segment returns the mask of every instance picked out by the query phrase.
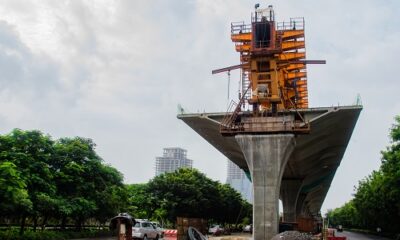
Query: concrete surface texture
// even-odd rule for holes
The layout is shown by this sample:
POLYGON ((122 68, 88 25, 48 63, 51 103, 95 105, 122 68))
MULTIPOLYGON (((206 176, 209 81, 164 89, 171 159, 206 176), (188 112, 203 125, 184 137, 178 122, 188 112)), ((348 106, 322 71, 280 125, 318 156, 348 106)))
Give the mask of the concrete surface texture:
POLYGON ((253 182, 253 192, 254 196, 253 205, 254 212, 253 213, 253 234, 255 239, 270 239, 277 234, 279 221, 279 191, 283 172, 288 159, 295 147, 294 134, 275 134, 273 135, 236 135, 236 139, 245 157, 253 182))
POLYGON ((302 180, 294 179, 284 179, 281 184, 280 193, 280 199, 282 200, 283 210, 283 221, 286 222, 296 222, 296 208, 297 202, 299 198, 299 195, 302 184, 302 180))
MULTIPOLYGON (((279 170, 278 179, 274 186, 276 187, 275 191, 269 190, 259 190, 267 195, 256 193, 260 198, 264 198, 268 195, 278 195, 283 200, 285 221, 292 221, 298 217, 313 218, 317 217, 334 176, 343 156, 363 106, 343 106, 341 107, 334 107, 303 109, 299 110, 304 114, 306 120, 309 121, 311 130, 310 134, 295 136, 295 149, 288 149, 287 163, 279 162, 277 166, 266 166, 267 162, 254 163, 250 158, 265 158, 254 154, 268 154, 264 151, 251 151, 261 148, 259 144, 250 139, 245 140, 249 136, 222 136, 219 131, 221 121, 226 113, 179 114, 178 118, 182 120, 224 155, 244 170, 254 175, 255 163, 260 168, 267 168, 263 170, 267 176, 271 169, 279 170), (255 144, 247 144, 253 141, 255 144)), ((259 202, 265 203, 260 199, 254 199, 253 215, 257 215, 259 202)), ((256 224, 269 228, 269 220, 262 220, 259 224, 257 219, 256 224)), ((259 140, 260 144, 266 144, 268 140, 259 140)), ((277 212, 277 208, 271 206, 270 211, 277 212)), ((255 193, 260 186, 254 186, 255 193)), ((254 232, 258 231, 255 224, 254 232)), ((271 215, 273 219, 275 219, 275 215, 271 215)), ((278 228, 274 224, 273 229, 278 228)), ((256 240, 261 239, 255 236, 256 240)), ((276 154, 271 150, 270 153, 276 154)))

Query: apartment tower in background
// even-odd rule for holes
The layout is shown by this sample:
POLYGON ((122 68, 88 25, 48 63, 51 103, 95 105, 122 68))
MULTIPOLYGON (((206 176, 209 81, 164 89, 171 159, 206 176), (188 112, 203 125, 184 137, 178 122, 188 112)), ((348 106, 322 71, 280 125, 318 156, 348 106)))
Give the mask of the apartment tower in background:
POLYGON ((155 168, 156 170, 155 175, 157 176, 161 174, 169 172, 173 172, 178 169, 183 167, 188 168, 192 168, 193 161, 192 160, 187 158, 187 150, 180 148, 164 148, 163 151, 163 156, 161 157, 156 157, 156 164, 155 168))
POLYGON ((228 159, 227 172, 227 184, 230 184, 229 185, 240 193, 241 193, 242 197, 248 201, 248 202, 252 203, 252 186, 250 181, 243 170, 238 167, 238 166, 228 159))

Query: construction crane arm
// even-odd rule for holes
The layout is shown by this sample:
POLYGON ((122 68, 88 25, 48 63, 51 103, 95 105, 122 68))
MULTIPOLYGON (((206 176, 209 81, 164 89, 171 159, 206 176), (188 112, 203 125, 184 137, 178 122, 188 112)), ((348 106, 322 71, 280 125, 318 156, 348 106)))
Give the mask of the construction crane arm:
POLYGON ((212 74, 215 74, 225 72, 232 70, 243 68, 243 67, 247 65, 245 64, 238 64, 240 65, 235 65, 219 69, 212 70, 212 74))
POLYGON ((326 60, 302 60, 290 61, 282 60, 278 62, 282 63, 297 64, 326 64, 326 60))

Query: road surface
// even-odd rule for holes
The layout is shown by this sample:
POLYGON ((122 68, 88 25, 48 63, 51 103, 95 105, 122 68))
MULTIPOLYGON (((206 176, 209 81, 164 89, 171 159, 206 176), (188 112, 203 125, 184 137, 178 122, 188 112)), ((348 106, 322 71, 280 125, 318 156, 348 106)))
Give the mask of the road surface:
MULTIPOLYGON (((335 235, 338 236, 346 236, 347 238, 347 240, 392 240, 390 239, 377 236, 364 234, 351 232, 346 231, 342 232, 341 233, 336 231, 335 235)), ((103 238, 92 238, 78 239, 74 239, 77 240, 114 240, 117 238, 115 237, 107 237, 103 238)), ((209 240, 219 240, 223 237, 212 237, 210 236, 209 240)), ((251 239, 251 235, 249 234, 241 236, 240 237, 251 239)), ((159 239, 162 240, 176 240, 176 238, 172 238, 166 237, 163 239, 159 239)))
POLYGON ((347 240, 390 240, 390 239, 377 236, 373 235, 369 235, 360 233, 350 232, 347 231, 339 232, 336 231, 335 235, 338 236, 346 236, 347 238, 347 240))

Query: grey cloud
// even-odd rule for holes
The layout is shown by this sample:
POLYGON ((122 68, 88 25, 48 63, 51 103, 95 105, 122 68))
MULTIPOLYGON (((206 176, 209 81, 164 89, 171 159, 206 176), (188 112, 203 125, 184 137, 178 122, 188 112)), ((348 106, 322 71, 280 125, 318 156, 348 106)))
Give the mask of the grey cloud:
POLYGON ((2 20, 0 23, 0 70, 2 73, 0 79, 2 90, 12 91, 14 96, 17 95, 30 95, 34 98, 42 97, 44 95, 48 92, 57 89, 57 66, 44 56, 36 56, 31 53, 29 48, 22 43, 14 28, 2 20))
MULTIPOLYGON (((225 181, 226 161, 224 157, 188 127, 176 119, 176 104, 181 103, 185 109, 193 111, 225 111, 227 103, 227 74, 211 76, 210 70, 239 63, 239 56, 230 40, 230 21, 249 21, 253 3, 241 1, 137 1, 43 1, 32 4, 30 12, 20 8, 9 0, 0 9, 3 21, 0 25, 0 63, 2 91, 0 95, 0 106, 2 110, 0 131, 6 132, 14 127, 37 128, 56 137, 76 135, 93 138, 102 157, 123 172, 127 182, 144 182, 154 175, 154 157, 160 155, 163 147, 178 146, 186 148, 195 166, 213 178, 225 181)), ((365 107, 346 154, 323 208, 335 207, 349 199, 354 184, 379 165, 379 152, 387 141, 387 129, 400 109, 398 96, 395 92, 399 87, 398 81, 394 78, 399 47, 398 12, 400 5, 397 1, 387 1, 383 4, 376 1, 318 1, 314 0, 298 1, 283 1, 273 0, 279 21, 294 16, 304 16, 306 20, 307 55, 311 59, 327 59, 328 64, 324 66, 308 66, 311 106, 327 106, 353 103, 357 93, 361 93, 365 107), (360 166, 360 171, 352 173, 353 166, 360 166), (377 13, 370 19, 371 13, 377 13)), ((239 72, 231 72, 231 98, 236 99, 239 72)))

